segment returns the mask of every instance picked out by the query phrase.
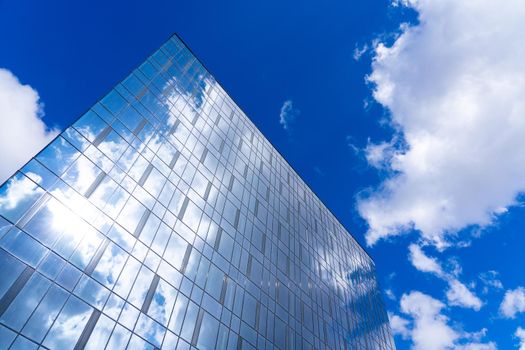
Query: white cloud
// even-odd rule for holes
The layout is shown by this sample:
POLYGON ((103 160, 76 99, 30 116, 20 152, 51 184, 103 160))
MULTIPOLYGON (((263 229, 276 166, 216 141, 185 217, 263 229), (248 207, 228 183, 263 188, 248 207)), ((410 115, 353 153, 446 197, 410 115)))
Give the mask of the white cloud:
POLYGON ((454 278, 449 281, 449 288, 446 293, 449 305, 458 306, 469 308, 479 311, 483 304, 481 300, 462 283, 454 278))
POLYGON ((443 276, 443 271, 441 266, 435 258, 430 258, 422 251, 421 247, 416 244, 411 244, 409 247, 409 258, 413 266, 417 269, 423 272, 428 272, 433 273, 439 276, 443 276))
POLYGON ((483 294, 487 294, 491 289, 494 290, 498 290, 503 289, 503 285, 502 283, 498 278, 498 272, 493 270, 489 270, 489 271, 482 273, 480 273, 479 278, 483 286, 483 294))
POLYGON ((393 146, 393 142, 383 142, 376 144, 371 143, 370 139, 364 151, 365 156, 368 164, 375 168, 380 169, 384 169, 388 167, 388 160, 392 154, 393 146))
POLYGON ((495 343, 494 342, 491 342, 487 343, 471 343, 463 345, 459 345, 454 348, 456 350, 496 350, 497 348, 495 343))
POLYGON ((2 160, 0 164, 0 185, 12 175, 57 135, 58 131, 54 129, 50 131, 41 119, 43 115, 42 106, 40 102, 38 93, 28 85, 23 85, 10 71, 0 68, 0 159, 2 160))
POLYGON ((359 61, 362 56, 368 51, 369 51, 369 47, 368 44, 365 44, 361 46, 356 45, 353 52, 353 57, 355 61, 359 61))
POLYGON ((486 329, 476 332, 470 333, 459 330, 451 326, 449 318, 442 313, 445 306, 442 302, 418 291, 413 291, 402 296, 400 304, 400 310, 405 314, 411 316, 411 321, 389 313, 390 323, 394 333, 412 341, 414 350, 443 350, 447 349, 466 350, 495 350, 496 346, 493 342, 483 343, 482 339, 486 334, 486 329))
POLYGON ((408 327, 410 322, 406 319, 399 316, 391 313, 389 312, 388 314, 390 326, 392 331, 393 335, 398 335, 402 336, 403 340, 409 338, 410 333, 408 327))
POLYGON ((412 317, 414 321, 411 333, 411 337, 413 344, 413 349, 436 350, 451 348, 459 337, 458 333, 448 325, 448 318, 440 313, 444 307, 444 303, 418 291, 414 291, 410 293, 402 296, 400 305, 402 312, 412 317))
POLYGON ((390 112, 390 124, 395 130, 395 137, 405 140, 403 144, 394 143, 389 150, 383 149, 384 143, 379 143, 379 148, 370 147, 371 164, 386 162, 391 174, 376 191, 358 200, 358 210, 368 223, 367 244, 372 245, 380 239, 399 234, 413 228, 419 230, 423 238, 441 248, 449 245, 448 236, 470 225, 484 227, 491 224, 496 216, 505 212, 506 208, 516 204, 516 195, 525 189, 525 153, 517 151, 525 147, 525 49, 521 36, 525 31, 525 7, 520 0, 497 2, 489 0, 461 1, 401 0, 396 4, 413 7, 419 14, 419 24, 413 26, 403 25, 393 45, 389 47, 381 43, 376 45, 372 71, 367 79, 374 85, 373 97, 390 112), (371 155, 378 153, 384 155, 384 160, 371 155))
POLYGON ((519 340, 520 344, 519 346, 519 350, 525 350, 525 329, 518 327, 516 330, 515 335, 519 340))
POLYGON ((479 311, 483 304, 479 298, 461 282, 457 278, 462 269, 457 262, 452 259, 452 272, 445 272, 436 258, 430 257, 425 254, 419 245, 415 244, 411 244, 409 247, 409 260, 416 269, 420 271, 433 274, 443 280, 447 282, 449 286, 446 292, 446 295, 449 305, 470 308, 479 311))
POLYGON ((525 312, 525 288, 519 287, 513 290, 507 290, 504 297, 499 309, 501 314, 508 318, 514 318, 516 314, 521 312, 525 312))
POLYGON ((396 300, 396 297, 393 291, 391 290, 393 289, 387 288, 384 292, 388 299, 392 300, 396 300))
POLYGON ((300 114, 300 111, 293 106, 293 101, 291 100, 286 100, 281 108, 279 118, 280 116, 279 122, 283 127, 287 131, 290 127, 291 123, 293 123, 298 115, 300 114))

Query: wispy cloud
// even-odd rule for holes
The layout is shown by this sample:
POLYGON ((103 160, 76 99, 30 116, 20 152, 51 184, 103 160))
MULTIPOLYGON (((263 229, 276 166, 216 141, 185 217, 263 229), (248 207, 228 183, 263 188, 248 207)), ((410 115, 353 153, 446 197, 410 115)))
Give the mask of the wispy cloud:
POLYGON ((499 281, 498 275, 499 275, 497 271, 492 270, 482 273, 480 273, 479 278, 480 281, 483 286, 483 294, 487 294, 491 290, 498 290, 503 289, 503 284, 500 279, 499 281))
POLYGON ((292 100, 286 100, 283 104, 280 111, 279 118, 279 122, 285 130, 289 130, 291 125, 296 119, 299 114, 300 114, 300 110, 294 107, 293 102, 292 100))
POLYGON ((369 46, 370 45, 366 44, 360 46, 356 44, 356 45, 353 52, 353 57, 355 61, 359 61, 362 56, 369 51, 369 46))
POLYGON ((467 227, 485 227, 492 224, 495 218, 517 202, 516 195, 525 189, 525 153, 516 151, 525 148, 525 59, 525 45, 521 45, 525 24, 525 8, 520 0, 512 0, 497 4, 489 0, 473 1, 459 1, 404 0, 394 2, 399 6, 409 6, 419 13, 418 25, 401 25, 399 36, 390 47, 380 42, 374 46, 372 72, 367 78, 373 89, 373 97, 390 112, 390 125, 395 131, 395 137, 404 142, 383 141, 368 147, 368 158, 371 165, 384 165, 390 173, 379 187, 360 198, 357 209, 368 222, 367 244, 372 245, 381 239, 415 229, 419 231, 423 239, 441 248, 451 245, 450 236, 467 227))
POLYGON ((24 85, 8 70, 0 68, 0 183, 2 183, 19 169, 25 163, 48 143, 58 134, 58 130, 54 129, 49 129, 42 120, 43 114, 43 110, 37 91, 28 85, 24 85))
POLYGON ((449 305, 470 308, 478 311, 483 306, 483 302, 464 284, 457 279, 461 269, 458 264, 453 264, 453 271, 445 271, 436 258, 427 256, 419 245, 415 244, 411 244, 409 247, 409 260, 416 269, 420 271, 433 274, 437 277, 447 282, 448 286, 446 293, 447 300, 449 305))

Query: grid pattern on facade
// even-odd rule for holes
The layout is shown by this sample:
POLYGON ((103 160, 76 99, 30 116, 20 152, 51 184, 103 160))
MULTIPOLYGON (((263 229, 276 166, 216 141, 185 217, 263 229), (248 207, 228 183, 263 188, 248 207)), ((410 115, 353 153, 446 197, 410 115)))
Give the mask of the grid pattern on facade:
POLYGON ((175 35, 0 188, 0 349, 221 349, 394 349, 393 342, 376 280, 373 262, 237 106, 188 49, 175 35))

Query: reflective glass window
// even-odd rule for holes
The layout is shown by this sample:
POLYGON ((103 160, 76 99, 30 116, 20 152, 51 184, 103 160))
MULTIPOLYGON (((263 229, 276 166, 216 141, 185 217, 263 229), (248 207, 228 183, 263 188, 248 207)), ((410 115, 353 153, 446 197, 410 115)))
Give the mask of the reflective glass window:
POLYGON ((128 201, 124 207, 117 220, 120 224, 123 227, 129 232, 133 234, 139 223, 146 208, 142 204, 132 197, 130 197, 128 201))
POLYGON ((18 336, 13 343, 10 348, 12 350, 36 350, 39 346, 39 345, 26 338, 22 336, 18 336))
POLYGON ((108 349, 114 350, 126 349, 128 343, 131 335, 131 332, 119 324, 116 324, 116 325, 108 343, 107 348, 108 349))
POLYGON ((28 319, 31 314, 38 305, 44 296, 51 283, 41 275, 35 272, 19 293, 6 311, 2 316, 0 320, 1 322, 18 331, 19 331, 28 319))
POLYGON ((85 275, 84 274, 81 278, 74 291, 76 295, 77 295, 87 302, 92 306, 98 309, 102 309, 110 293, 108 289, 105 288, 100 284, 94 280, 85 275))
POLYGON ((63 173, 72 163, 79 155, 79 151, 63 138, 62 137, 58 137, 39 154, 36 158, 38 160, 58 176, 62 175, 63 173))
POLYGON ((105 315, 101 314, 99 319, 88 340, 84 349, 87 350, 95 350, 104 349, 110 337, 114 327, 115 326, 115 322, 105 315))
POLYGON ((93 309, 87 304, 74 296, 71 296, 64 307, 44 340, 43 344, 52 349, 62 349, 66 350, 74 348, 83 330, 91 315, 93 309))
POLYGON ((127 297, 129 293, 137 275, 141 267, 141 263, 132 257, 130 257, 127 261, 120 275, 117 283, 114 288, 114 292, 125 298, 127 297))
POLYGON ((0 249, 0 265, 2 268, 2 278, 0 278, 0 297, 1 299, 22 272, 26 266, 2 249, 0 249))
POLYGON ((207 350, 216 349, 216 343, 219 326, 219 322, 213 317, 209 313, 204 313, 200 329, 200 333, 198 339, 197 347, 200 349, 207 350))
POLYGON ((13 341, 17 335, 17 334, 6 327, 0 324, 0 348, 3 349, 7 349, 13 341))
POLYGON ((166 329, 161 325, 146 315, 141 313, 135 328, 135 332, 144 338, 149 342, 155 346, 160 348, 166 329))
POLYGON ((125 251, 114 243, 110 242, 100 259, 92 275, 94 278, 107 287, 112 288, 116 281, 128 257, 125 251))
POLYGON ((98 135, 108 126, 93 110, 90 110, 82 116, 78 121, 73 124, 73 127, 77 130, 87 139, 92 143, 98 135))
POLYGON ((36 267, 41 259, 44 257, 48 250, 38 242, 21 230, 13 228, 0 240, 0 246, 26 263, 33 267, 36 267))
POLYGON ((152 301, 149 307, 148 315, 166 327, 170 317, 174 306, 177 294, 177 290, 169 284, 161 279, 157 287, 153 296, 152 301))
POLYGON ((175 233, 171 235, 171 236, 164 254, 164 259, 177 269, 180 269, 188 246, 188 243, 175 233))
POLYGON ((154 276, 154 273, 143 265, 135 281, 134 285, 128 298, 129 303, 130 302, 138 308, 141 308, 145 298, 147 292, 148 292, 149 288, 154 276))
POLYGON ((22 331, 23 334, 39 342, 41 342, 56 318, 60 310, 66 301, 69 294, 63 289, 56 285, 52 285, 40 304, 24 327, 22 331))
POLYGON ((15 224, 22 216, 34 203, 37 199, 41 197, 44 192, 36 183, 20 173, 17 173, 4 184, 0 189, 0 214, 15 224))

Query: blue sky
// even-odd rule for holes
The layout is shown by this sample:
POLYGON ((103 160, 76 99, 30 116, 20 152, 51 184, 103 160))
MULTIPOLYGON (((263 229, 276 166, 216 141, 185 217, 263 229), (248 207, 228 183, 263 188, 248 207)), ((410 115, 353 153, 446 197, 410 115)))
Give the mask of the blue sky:
POLYGON ((256 3, 247 1, 213 2, 151 1, 147 3, 116 1, 75 2, 60 0, 49 2, 20 0, 0 3, 0 146, 4 179, 59 131, 66 127, 176 31, 252 120, 374 258, 399 349, 513 349, 525 340, 525 297, 522 251, 525 222, 522 194, 525 189, 525 157, 520 152, 525 144, 525 84, 522 42, 525 8, 518 0, 508 0, 497 5, 485 0, 469 2, 419 0, 379 1, 267 1, 256 3), (30 123, 34 136, 23 138, 30 123))

